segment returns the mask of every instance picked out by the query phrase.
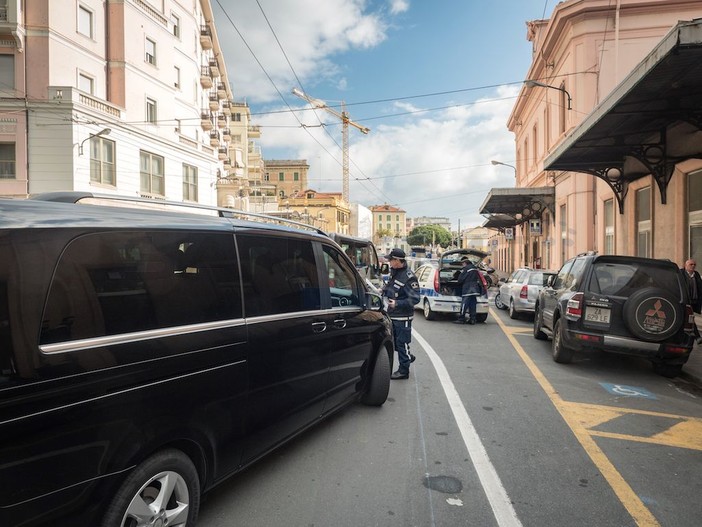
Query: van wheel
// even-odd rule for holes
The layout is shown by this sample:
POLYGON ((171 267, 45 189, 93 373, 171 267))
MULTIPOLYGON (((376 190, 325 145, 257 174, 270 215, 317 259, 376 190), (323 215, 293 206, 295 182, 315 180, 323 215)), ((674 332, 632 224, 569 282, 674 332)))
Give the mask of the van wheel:
POLYGON ((198 516, 200 500, 200 483, 197 471, 189 458, 179 450, 169 449, 158 453, 144 461, 128 476, 115 495, 103 519, 102 527, 130 527, 136 525, 167 525, 171 527, 187 527, 195 524, 198 516))
POLYGON ((389 391, 390 383, 390 362, 387 351, 384 347, 379 353, 368 383, 368 388, 361 398, 361 402, 366 405, 373 406, 382 406, 387 399, 389 391))
POLYGON ((533 324, 533 335, 535 339, 540 340, 545 340, 549 337, 545 334, 542 329, 543 323, 543 313, 539 309, 538 303, 535 308, 535 312, 533 324))
POLYGON ((554 362, 565 364, 572 362, 574 352, 572 348, 566 346, 563 341, 562 332, 562 320, 558 319, 554 325, 552 341, 552 354, 554 362))
POLYGON ((653 369, 654 372, 660 375, 668 378, 672 378, 676 377, 680 375, 682 371, 683 365, 679 364, 656 363, 652 363, 653 369))
POLYGON ((426 320, 433 320, 436 318, 436 314, 432 310, 429 301, 425 298, 423 305, 423 313, 426 320))

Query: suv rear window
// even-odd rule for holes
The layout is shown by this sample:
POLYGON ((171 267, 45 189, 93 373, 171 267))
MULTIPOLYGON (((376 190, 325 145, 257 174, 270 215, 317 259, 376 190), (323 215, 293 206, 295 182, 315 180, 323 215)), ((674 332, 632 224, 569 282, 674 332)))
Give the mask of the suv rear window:
POLYGON ((637 290, 650 287, 666 290, 678 296, 680 292, 677 268, 670 266, 655 266, 648 262, 641 262, 631 261, 626 263, 604 262, 595 262, 589 284, 588 289, 593 292, 607 295, 628 297, 637 290))

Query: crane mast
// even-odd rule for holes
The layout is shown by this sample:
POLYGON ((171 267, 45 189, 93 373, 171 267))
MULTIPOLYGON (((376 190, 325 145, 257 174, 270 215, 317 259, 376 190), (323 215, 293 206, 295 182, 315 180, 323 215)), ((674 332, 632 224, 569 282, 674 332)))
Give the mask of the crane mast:
POLYGON ((344 102, 342 100, 342 111, 339 112, 329 106, 322 100, 313 98, 296 88, 293 88, 292 93, 298 97, 306 101, 316 108, 325 110, 341 120, 342 124, 342 198, 349 205, 349 154, 348 125, 352 125, 364 134, 368 134, 371 129, 361 126, 350 119, 344 102))

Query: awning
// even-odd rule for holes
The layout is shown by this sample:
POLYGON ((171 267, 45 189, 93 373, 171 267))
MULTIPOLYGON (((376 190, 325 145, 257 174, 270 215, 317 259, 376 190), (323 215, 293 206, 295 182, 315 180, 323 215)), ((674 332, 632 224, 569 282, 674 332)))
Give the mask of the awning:
POLYGON ((666 203, 666 190, 676 164, 687 159, 702 157, 702 18, 689 22, 679 22, 660 43, 560 145, 544 160, 544 169, 583 172, 596 176, 607 182, 616 194, 621 212, 629 183, 651 174, 659 187, 662 203, 666 203))
POLYGON ((521 187, 517 188, 492 188, 480 208, 479 213, 487 217, 489 224, 483 224, 484 227, 502 229, 520 224, 533 219, 540 219, 544 210, 550 210, 553 215, 554 210, 555 192, 555 187, 521 187), (511 225, 507 224, 511 219, 511 225))

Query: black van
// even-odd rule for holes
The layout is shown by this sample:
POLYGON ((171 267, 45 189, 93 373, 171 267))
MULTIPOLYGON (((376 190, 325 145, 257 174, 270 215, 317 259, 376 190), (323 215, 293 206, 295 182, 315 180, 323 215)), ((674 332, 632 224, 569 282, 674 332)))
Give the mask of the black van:
POLYGON ((375 246, 371 240, 337 233, 333 233, 329 236, 336 241, 355 265, 361 276, 369 281, 378 290, 382 289, 383 283, 382 274, 389 273, 389 268, 386 263, 384 267, 380 264, 375 246))
POLYGON ((354 401, 381 406, 387 398, 392 357, 391 327, 379 296, 368 291, 352 263, 325 234, 272 223, 235 218, 231 210, 200 207, 193 213, 165 209, 183 205, 132 199, 143 208, 97 204, 91 194, 66 193, 21 200, 0 200, 0 509, 2 527, 39 525, 64 526, 196 525, 201 494, 328 415, 354 401))

